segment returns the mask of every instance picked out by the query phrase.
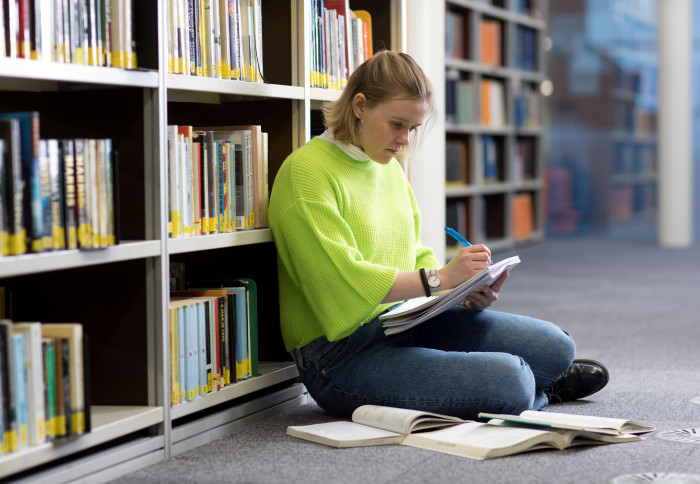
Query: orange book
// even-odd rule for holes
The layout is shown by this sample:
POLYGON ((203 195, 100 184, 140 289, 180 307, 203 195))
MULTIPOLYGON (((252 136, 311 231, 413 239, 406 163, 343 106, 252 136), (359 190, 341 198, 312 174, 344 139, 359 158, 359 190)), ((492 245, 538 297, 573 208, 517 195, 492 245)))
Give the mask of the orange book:
POLYGON ((501 54, 501 24, 498 20, 484 19, 481 24, 481 62, 487 65, 496 67, 502 65, 501 54))
POLYGON ((491 90, 490 85, 491 81, 484 79, 480 81, 480 118, 482 125, 487 126, 491 124, 491 90))
POLYGON ((532 195, 527 193, 515 194, 512 201, 512 225, 513 239, 516 241, 522 241, 532 236, 534 230, 533 217, 533 202, 532 195))

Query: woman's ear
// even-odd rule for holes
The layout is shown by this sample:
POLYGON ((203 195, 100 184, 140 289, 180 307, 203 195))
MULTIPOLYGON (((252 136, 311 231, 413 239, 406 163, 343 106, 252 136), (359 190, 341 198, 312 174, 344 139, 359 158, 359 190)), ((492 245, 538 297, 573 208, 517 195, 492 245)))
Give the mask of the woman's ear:
POLYGON ((362 93, 357 93, 353 98, 352 102, 352 106, 353 112, 356 118, 361 118, 363 113, 366 108, 367 101, 366 96, 362 93))

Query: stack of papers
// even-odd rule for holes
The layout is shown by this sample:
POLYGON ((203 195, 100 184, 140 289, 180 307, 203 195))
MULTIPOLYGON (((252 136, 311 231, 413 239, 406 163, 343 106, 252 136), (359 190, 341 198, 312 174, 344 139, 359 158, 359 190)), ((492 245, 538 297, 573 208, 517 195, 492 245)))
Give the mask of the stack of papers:
POLYGON ((383 323, 386 335, 392 335, 407 330, 436 315, 462 302, 466 296, 485 285, 490 286, 499 278, 504 271, 511 269, 520 263, 520 259, 517 255, 493 264, 468 280, 453 289, 442 292, 434 296, 427 296, 411 299, 394 309, 379 316, 383 323))

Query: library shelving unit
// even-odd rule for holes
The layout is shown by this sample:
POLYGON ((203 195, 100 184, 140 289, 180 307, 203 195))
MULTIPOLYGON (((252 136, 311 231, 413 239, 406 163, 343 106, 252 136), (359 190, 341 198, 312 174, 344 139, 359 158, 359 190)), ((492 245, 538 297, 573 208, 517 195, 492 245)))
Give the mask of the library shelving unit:
MULTIPOLYGON (((305 402, 308 397, 289 354, 284 349, 279 328, 276 254, 270 229, 172 239, 168 236, 167 124, 202 125, 260 124, 269 134, 269 187, 284 158, 309 138, 314 118, 312 104, 336 98, 340 92, 310 92, 310 0, 262 1, 263 68, 266 84, 169 74, 167 70, 167 25, 165 0, 133 1, 134 32, 138 69, 127 70, 0 57, 0 105, 3 111, 40 111, 41 138, 110 137, 119 153, 119 207, 120 243, 102 250, 69 250, 0 257, 0 286, 13 289, 11 318, 15 321, 79 321, 90 341, 87 372, 91 396, 91 431, 70 440, 43 444, 0 456, 0 480, 36 482, 107 481, 208 442, 305 402), (221 391, 170 406, 168 316, 170 263, 186 262, 187 278, 249 277, 257 281, 260 375, 225 387, 221 391)), ((401 0, 350 2, 352 7, 368 10, 373 16, 375 45, 392 46, 391 36, 401 29, 401 0)))
MULTIPOLYGON (((493 250, 506 250, 523 243, 532 243, 542 239, 544 209, 542 103, 540 85, 545 79, 541 46, 544 35, 546 0, 446 0, 446 57, 445 61, 446 97, 446 223, 462 233, 473 243, 485 243, 493 250)), ((447 237, 447 255, 457 249, 456 242, 447 237)))
MULTIPOLYGON (((627 226, 650 220, 656 213, 657 206, 658 162, 657 158, 658 54, 647 46, 656 39, 658 26, 655 10, 639 9, 636 5, 619 3, 601 5, 601 13, 616 11, 616 22, 607 27, 609 38, 617 39, 614 44, 598 38, 591 40, 599 68, 587 72, 595 89, 582 89, 576 85, 575 57, 564 49, 554 49, 549 62, 549 73, 556 87, 551 98, 551 123, 560 127, 551 138, 553 183, 556 179, 558 200, 551 200, 549 232, 562 234, 587 231, 605 231, 615 226, 627 226), (619 24, 625 25, 624 31, 613 36, 612 30, 619 24), (557 205, 568 205, 568 209, 556 210, 557 205)), ((549 12, 553 24, 561 18, 582 18, 587 14, 586 9, 579 1, 552 2, 549 12)), ((568 35, 585 37, 582 23, 571 23, 568 35)))

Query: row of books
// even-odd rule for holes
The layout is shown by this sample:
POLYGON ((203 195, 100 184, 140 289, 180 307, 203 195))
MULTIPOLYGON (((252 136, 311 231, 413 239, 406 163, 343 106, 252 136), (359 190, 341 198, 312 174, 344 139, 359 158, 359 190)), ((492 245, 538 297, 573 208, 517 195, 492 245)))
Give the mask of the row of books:
MULTIPOLYGON (((451 70, 446 71, 446 121, 461 124, 468 124, 476 121, 476 113, 480 112, 479 121, 482 125, 498 127, 506 124, 506 104, 505 83, 500 80, 487 78, 480 81, 478 105, 474 90, 474 81, 470 79, 463 79, 459 71, 451 70)), ((535 86, 531 83, 519 82, 516 87, 513 95, 514 109, 513 114, 516 127, 539 127, 540 111, 540 96, 535 86)))
POLYGON ((464 59, 469 57, 468 45, 465 41, 465 32, 468 32, 467 21, 467 17, 463 10, 452 10, 446 2, 445 23, 445 52, 447 58, 460 59, 464 59))
MULTIPOLYGON (((498 79, 482 78, 478 85, 478 100, 475 91, 475 82, 471 79, 463 79, 459 71, 449 70, 446 74, 446 113, 447 121, 462 124, 468 124, 477 121, 484 126, 498 127, 506 125, 506 109, 505 86, 504 82, 498 79)), ((523 102, 521 112, 525 111, 523 102)))
POLYGON ((448 139, 446 142, 446 155, 445 159, 446 165, 445 174, 447 186, 459 186, 469 184, 469 150, 466 142, 459 139, 448 139))
MULTIPOLYGON (((471 239, 470 232, 469 213, 470 203, 468 198, 448 198, 446 201, 446 226, 453 228, 461 234, 464 234, 467 239, 471 239)), ((451 237, 446 237, 446 243, 447 247, 456 248, 461 244, 451 237)))
POLYGON ((639 144, 621 141, 613 144, 613 157, 611 170, 613 174, 643 174, 652 175, 657 172, 657 149, 655 144, 639 144))
POLYGON ((638 215, 646 215, 654 213, 657 206, 658 190, 655 182, 647 182, 633 185, 621 185, 612 187, 610 191, 610 197, 609 208, 610 218, 617 221, 626 220, 638 215))
POLYGON ((13 0, 0 3, 0 57, 20 58, 76 64, 136 69, 137 63, 134 40, 132 0, 13 0))
POLYGON ((373 54, 371 14, 364 10, 350 10, 349 0, 311 0, 311 32, 312 38, 311 47, 312 51, 311 86, 320 88, 341 89, 345 86, 349 77, 356 68, 373 54))
MULTIPOLYGON (((469 151, 467 142, 461 139, 447 139, 446 144, 446 186, 461 186, 469 183, 469 151)), ((517 181, 532 180, 535 175, 535 144, 533 138, 523 137, 516 140, 510 171, 512 180, 517 181)), ((503 163, 499 160, 500 152, 498 142, 496 137, 485 134, 482 138, 482 155, 484 182, 489 183, 499 182, 500 171, 499 166, 503 163)))
POLYGON ((168 25, 168 72, 178 74, 256 82, 263 82, 263 52, 261 0, 170 0, 166 1, 168 25))
POLYGON ((171 237, 195 236, 267 227, 267 210, 269 198, 268 171, 268 134, 262 131, 259 125, 224 126, 218 127, 197 127, 177 125, 168 125, 168 167, 170 216, 169 231, 171 237))
MULTIPOLYGON (((483 18, 479 25, 479 45, 478 60, 481 64, 492 67, 500 67, 504 65, 504 58, 503 47, 504 43, 503 24, 499 19, 483 18)), ((447 9, 446 14, 446 54, 448 58, 462 59, 469 58, 468 43, 464 41, 468 31, 468 18, 466 12, 447 9)), ((516 68, 526 70, 536 70, 537 66, 536 46, 537 42, 537 33, 534 29, 518 26, 515 32, 516 39, 513 44, 515 49, 514 62, 516 68)))
POLYGON ((460 71, 453 69, 448 69, 445 75, 446 85, 446 121, 451 123, 468 124, 475 122, 476 104, 474 89, 474 81, 470 79, 463 79, 460 71))
POLYGON ((540 125, 539 121, 541 117, 540 113, 541 97, 536 86, 530 83, 522 82, 517 84, 516 91, 514 97, 514 119, 516 127, 534 128, 540 125))
MULTIPOLYGON (((529 239, 533 236, 535 228, 535 217, 534 198, 532 192, 521 192, 513 195, 511 199, 511 234, 514 241, 518 242, 529 239)), ((446 223, 468 237, 469 229, 469 212, 470 202, 467 197, 448 199, 446 203, 446 223)), ((487 202, 482 199, 475 199, 478 209, 487 212, 487 202)), ((449 237, 446 241, 448 247, 455 248, 460 245, 449 237)), ((489 234, 487 227, 482 227, 483 232, 488 238, 489 234)), ((506 219, 505 214, 499 222, 503 223, 506 219)), ((492 219, 492 223, 500 223, 497 221, 492 219)))
POLYGON ((94 249, 115 245, 119 241, 117 154, 110 139, 39 139, 39 112, 0 113, 0 256, 66 249, 94 249))
POLYGON ((200 286, 207 288, 172 291, 169 306, 170 326, 171 404, 175 405, 220 390, 226 386, 258 375, 257 338, 257 287, 254 280, 245 278, 225 281, 206 281, 200 286))
POLYGON ((8 319, 1 319, 0 324, 0 390, 2 401, 0 408, 0 453, 8 453, 55 440, 82 434, 90 430, 89 398, 86 385, 85 364, 85 341, 82 326, 76 323, 50 323, 28 322, 14 323, 8 319))

